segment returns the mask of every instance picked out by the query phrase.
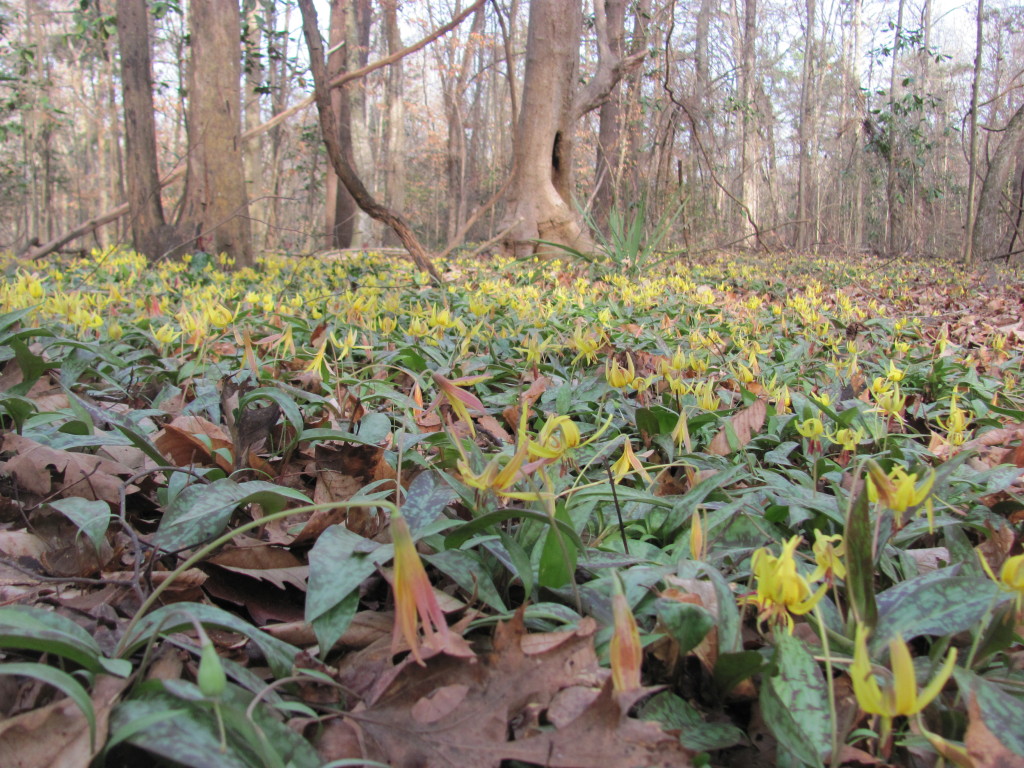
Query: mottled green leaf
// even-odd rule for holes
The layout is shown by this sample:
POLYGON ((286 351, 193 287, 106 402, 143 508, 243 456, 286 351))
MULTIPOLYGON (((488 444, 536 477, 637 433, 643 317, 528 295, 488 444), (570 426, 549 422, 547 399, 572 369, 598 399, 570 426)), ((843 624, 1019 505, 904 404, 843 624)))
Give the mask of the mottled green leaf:
POLYGON ((988 578, 959 576, 959 566, 952 566, 902 582, 878 595, 878 621, 871 640, 872 652, 878 652, 898 635, 907 640, 920 635, 945 636, 968 629, 978 624, 983 616, 998 603, 1010 597, 988 578))
POLYGON ((151 638, 156 633, 168 634, 192 628, 192 618, 204 625, 216 626, 248 637, 261 652, 276 676, 289 675, 299 649, 273 637, 233 614, 215 606, 196 603, 174 603, 160 608, 144 617, 136 626, 130 636, 124 640, 125 655, 129 654, 151 638))
POLYGON ((508 610, 498 592, 490 575, 476 553, 459 550, 444 550, 431 555, 424 555, 423 559, 451 578, 475 600, 480 600, 495 610, 503 613, 508 610))
POLYGON ((686 654, 700 643, 715 624, 714 618, 708 610, 695 604, 666 599, 658 599, 655 603, 655 608, 658 618, 678 645, 680 654, 686 654))
POLYGON ((679 741, 684 747, 698 752, 725 749, 743 742, 745 737, 742 731, 735 726, 727 723, 708 723, 703 721, 700 711, 676 694, 667 691, 655 695, 644 704, 639 713, 641 719, 659 723, 663 730, 678 732, 679 741))
POLYGON ((429 470, 420 473, 411 483, 402 506, 402 512, 414 537, 424 527, 439 517, 446 506, 456 498, 456 493, 448 484, 440 480, 436 472, 429 470))
POLYGON ((20 606, 0 607, 0 648, 14 648, 39 651, 68 659, 93 672, 102 671, 103 666, 99 659, 103 655, 99 646, 89 633, 70 619, 49 611, 20 606))
POLYGON ((269 515, 282 508, 287 500, 296 500, 307 504, 312 502, 304 494, 291 488, 263 481, 253 481, 237 483, 227 477, 208 484, 197 484, 190 486, 174 498, 165 512, 153 541, 154 545, 166 551, 175 551, 193 547, 217 536, 224 531, 235 509, 242 504, 259 503, 269 515))
POLYGON ((760 699, 764 718, 778 741, 803 762, 818 766, 831 750, 831 723, 827 685, 819 667, 801 641, 789 634, 777 633, 776 640, 775 664, 777 673, 763 678, 760 699))
POLYGON ((847 514, 844 531, 844 541, 846 548, 846 558, 847 574, 845 581, 849 603, 856 621, 869 629, 874 627, 877 622, 878 612, 874 589, 873 531, 869 511, 869 501, 865 484, 855 499, 847 514))
POLYGON ((958 668, 955 673, 960 686, 968 684, 975 697, 984 724, 1005 748, 1024 758, 1024 699, 1010 695, 998 686, 979 676, 958 668))
POLYGON ((377 564, 390 560, 394 552, 391 545, 381 546, 341 526, 333 525, 322 532, 309 554, 310 571, 304 618, 313 625, 321 645, 326 652, 345 630, 354 613, 352 601, 344 602, 355 593, 357 597, 360 584, 374 572, 377 564))
POLYGON ((98 500, 89 500, 79 497, 70 497, 50 502, 50 506, 63 514, 75 524, 90 540, 98 552, 104 542, 111 515, 109 505, 106 501, 98 500))

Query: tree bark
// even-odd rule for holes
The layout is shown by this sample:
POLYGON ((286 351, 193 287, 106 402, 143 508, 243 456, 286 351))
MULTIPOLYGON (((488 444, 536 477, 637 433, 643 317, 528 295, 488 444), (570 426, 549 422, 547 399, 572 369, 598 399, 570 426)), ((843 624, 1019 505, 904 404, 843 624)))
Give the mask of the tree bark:
POLYGON ((1024 106, 1020 106, 1002 132, 1002 137, 991 159, 982 186, 979 198, 976 219, 974 223, 972 251, 974 259, 991 259, 1006 255, 1003 250, 1004 239, 1000 225, 1004 192, 1008 185, 1012 162, 1020 153, 1021 147, 1024 142, 1024 106))
MULTIPOLYGON (((353 246, 356 219, 359 209, 348 190, 338 177, 332 164, 328 164, 325 187, 326 247, 347 249, 353 246)), ((327 72, 330 80, 349 70, 348 62, 349 48, 347 35, 352 9, 350 0, 332 0, 330 7, 329 36, 330 53, 327 60, 327 72)), ((354 166, 354 161, 351 155, 351 118, 349 94, 346 87, 330 89, 331 108, 338 128, 338 139, 343 152, 347 153, 348 162, 354 166)))
POLYGON ((816 0, 806 0, 807 24, 805 39, 800 114, 798 129, 798 143, 799 147, 797 203, 796 238, 795 246, 797 250, 806 251, 812 247, 813 217, 810 201, 812 197, 811 182, 811 158, 810 154, 812 126, 814 111, 812 97, 814 72, 813 68, 814 46, 814 37, 816 18, 816 0))
MULTIPOLYGON (((594 193, 593 219, 600 228, 606 225, 617 195, 621 133, 621 87, 617 82, 610 96, 600 107, 595 178, 597 187, 594 193)), ((624 51, 625 21, 625 0, 598 0, 595 4, 595 16, 598 30, 599 56, 610 56, 620 61, 624 51)))
POLYGON ((338 131, 331 106, 321 38, 318 26, 316 11, 311 0, 297 0, 303 21, 303 30, 309 51, 310 69, 314 81, 315 99, 319 116, 322 136, 331 162, 337 174, 362 210, 374 219, 382 222, 394 230, 417 266, 440 283, 440 275, 429 259, 425 250, 402 217, 376 201, 367 190, 344 155, 338 137, 338 131))
POLYGON ((574 121, 573 108, 573 85, 576 80, 582 17, 579 0, 534 0, 530 4, 523 95, 514 148, 514 174, 508 197, 507 219, 502 229, 510 228, 503 245, 506 252, 517 257, 538 253, 554 255, 560 252, 534 242, 540 239, 589 253, 593 244, 572 204, 572 158, 574 121))
MULTIPOLYGON (((385 141, 385 198, 389 207, 400 212, 404 209, 406 177, 405 168, 405 125, 403 64, 400 60, 392 64, 387 73, 386 89, 387 119, 385 141)), ((383 0, 384 25, 388 54, 393 54, 403 49, 397 14, 398 0, 383 0)), ((394 231, 388 228, 384 237, 384 246, 395 246, 401 244, 394 231)))
MULTIPOLYGON (((283 63, 275 67, 275 59, 284 59, 283 55, 271 59, 268 74, 272 96, 272 117, 262 124, 243 133, 240 139, 244 142, 269 132, 271 140, 271 166, 276 176, 281 142, 276 134, 283 122, 313 104, 316 97, 310 96, 286 108, 288 78, 278 71, 283 69, 283 63)), ((474 13, 486 0, 477 1, 454 16, 449 22, 395 53, 377 60, 357 70, 341 74, 330 81, 329 87, 336 88, 398 61, 411 54, 417 52, 449 32, 474 13)), ((128 202, 97 215, 42 243, 28 243, 22 252, 25 259, 40 259, 85 235, 128 214, 128 202)), ((279 218, 276 211, 278 186, 276 181, 270 185, 273 197, 270 208, 268 227, 272 232, 279 218)), ((181 179, 186 173, 185 165, 180 165, 165 176, 159 184, 164 187, 181 179)), ((24 141, 26 155, 31 156, 27 134, 24 141)), ((37 230, 30 227, 28 231, 33 233, 29 238, 38 240, 37 230)), ((35 168, 30 160, 26 160, 26 167, 35 168)), ((271 5, 271 16, 276 6, 271 5)), ((285 8, 290 13, 292 5, 285 8)))
MULTIPOLYGON (((243 32, 244 44, 244 74, 245 92, 243 96, 243 121, 245 130, 249 131, 262 123, 261 108, 264 72, 261 51, 262 32, 260 19, 262 12, 260 0, 244 0, 243 7, 245 24, 243 32)), ((247 195, 250 210, 253 247, 258 252, 267 246, 270 235, 267 226, 267 201, 264 190, 265 176, 264 142, 261 134, 244 154, 245 175, 247 184, 247 195)))
POLYGON ((886 143, 888 148, 886 190, 886 239, 887 251, 892 255, 903 249, 904 239, 896 234, 900 224, 899 218, 898 199, 900 189, 898 153, 899 153, 896 113, 896 88, 897 82, 899 53, 902 47, 903 22, 905 6, 905 0, 899 0, 893 45, 888 100, 889 118, 886 143))
POLYGON ((226 252, 239 266, 252 264, 250 225, 241 147, 240 39, 241 35, 239 6, 235 0, 192 0, 190 7, 191 64, 189 70, 189 147, 185 197, 180 228, 197 249, 217 254, 226 252))
POLYGON ((969 176, 963 257, 965 262, 972 263, 974 255, 973 247, 976 207, 975 197, 978 172, 978 142, 977 117, 979 102, 983 47, 983 28, 984 0, 977 0, 976 47, 973 74, 969 135, 969 153, 968 172, 969 176))
POLYGON ((120 49, 122 92, 125 128, 127 187, 132 233, 135 249, 151 260, 158 258, 166 251, 168 244, 168 233, 162 204, 158 169, 147 6, 145 0, 117 0, 117 25, 120 49))
POLYGON ((753 245, 757 246, 757 229, 754 223, 758 220, 758 176, 757 169, 759 164, 758 137, 756 118, 758 111, 754 96, 755 64, 755 46, 757 30, 757 0, 745 0, 743 5, 744 11, 740 80, 741 86, 740 99, 743 116, 741 142, 741 174, 740 197, 744 210, 741 217, 741 233, 744 238, 754 238, 753 245))

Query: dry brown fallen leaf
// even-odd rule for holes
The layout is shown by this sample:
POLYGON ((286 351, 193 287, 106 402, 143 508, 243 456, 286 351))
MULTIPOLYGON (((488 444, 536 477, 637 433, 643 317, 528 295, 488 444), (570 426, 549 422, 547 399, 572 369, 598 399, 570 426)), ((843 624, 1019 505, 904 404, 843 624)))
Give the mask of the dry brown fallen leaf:
POLYGON ((1024 758, 1008 750, 990 730, 985 724, 975 696, 971 693, 968 703, 968 711, 969 723, 965 736, 965 746, 975 768, 1024 768, 1024 758))
POLYGON ((708 453, 723 456, 728 455, 733 449, 730 445, 728 432, 730 425, 735 434, 737 447, 741 448, 747 445, 764 424, 766 416, 766 401, 760 398, 746 408, 735 413, 712 440, 707 449, 708 453))
MULTIPOLYGON (((93 500, 103 500, 114 504, 119 503, 121 489, 124 484, 122 477, 130 477, 135 473, 132 469, 117 462, 92 455, 55 449, 13 432, 5 435, 0 450, 17 453, 4 464, 0 463, 5 473, 11 474, 22 489, 40 496, 63 497, 75 496, 93 500), (50 467, 64 476, 58 487, 54 489, 54 479, 50 467)), ((137 491, 137 486, 127 486, 126 493, 137 491)))
MULTIPOLYGON (((586 618, 576 631, 559 633, 553 638, 527 634, 521 612, 511 621, 497 626, 492 650, 473 664, 448 656, 434 657, 424 668, 412 663, 403 666, 379 696, 369 695, 366 707, 352 712, 345 718, 357 733, 366 759, 380 760, 395 765, 446 766, 454 765, 499 766, 503 760, 519 760, 559 768, 595 766, 689 766, 692 754, 654 723, 628 718, 629 706, 648 691, 618 697, 613 694, 607 672, 599 667, 593 645, 596 624, 586 618), (592 699, 582 707, 559 707, 559 728, 540 727, 551 720, 544 715, 563 690, 581 687, 591 689, 592 699)), ((320 756, 327 761, 351 756, 352 737, 341 739, 346 754, 331 754, 330 742, 319 742, 320 756)))
POLYGON ((189 415, 177 417, 163 428, 153 439, 154 445, 177 466, 187 466, 193 464, 215 464, 227 473, 234 470, 233 462, 219 451, 226 448, 234 456, 234 448, 229 434, 224 428, 202 417, 189 415))
POLYGON ((95 749, 90 747, 90 732, 88 722, 79 708, 69 699, 63 698, 46 706, 0 722, 0 754, 4 768, 86 768, 105 743, 109 713, 130 680, 106 675, 97 676, 91 697, 96 717, 96 736, 95 749))

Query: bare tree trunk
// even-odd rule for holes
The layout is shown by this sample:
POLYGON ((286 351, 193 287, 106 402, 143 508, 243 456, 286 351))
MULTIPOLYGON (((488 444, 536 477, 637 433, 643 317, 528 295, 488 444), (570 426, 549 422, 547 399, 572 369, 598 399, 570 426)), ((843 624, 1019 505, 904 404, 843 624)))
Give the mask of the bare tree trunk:
MULTIPOLYGON (((245 91, 243 98, 244 130, 249 131, 262 123, 261 108, 261 94, 263 87, 263 70, 261 52, 262 33, 260 23, 262 8, 258 0, 243 0, 244 25, 244 73, 245 91)), ((252 226, 253 247, 258 252, 267 247, 269 236, 267 229, 267 202, 264 189, 264 139, 260 134, 244 154, 244 161, 252 226)))
POLYGON ((899 0, 892 55, 889 94, 889 118, 887 142, 888 149, 887 160, 886 198, 887 208, 886 223, 887 251, 891 254, 903 249, 903 237, 896 235, 899 224, 898 197, 900 188, 898 155, 899 151, 895 109, 896 99, 895 93, 897 84, 899 52, 902 46, 903 20, 906 0, 899 0))
POLYGON ((197 249, 215 253, 227 253, 240 266, 252 264, 250 225, 241 147, 240 39, 241 35, 239 7, 234 0, 192 0, 190 7, 190 34, 192 51, 189 94, 189 146, 185 201, 182 212, 182 230, 197 249))
POLYGON ((135 249, 150 259, 159 258, 168 248, 168 240, 161 196, 157 157, 147 6, 145 0, 117 0, 117 23, 120 51, 125 129, 127 183, 132 232, 135 249))
POLYGON ((759 246, 756 240, 757 230, 754 223, 758 220, 758 155, 757 106, 753 96, 753 83, 756 75, 755 50, 757 23, 757 0, 745 0, 740 79, 741 86, 740 99, 743 116, 741 144, 741 200, 745 210, 741 218, 741 231, 744 238, 754 237, 753 246, 759 246))
MULTIPOLYGON (((620 172, 618 159, 620 154, 622 101, 620 85, 616 84, 609 98, 600 106, 595 177, 597 187, 594 193, 593 219, 600 228, 607 225, 608 217, 616 198, 620 172)), ((624 51, 625 19, 625 0, 595 0, 595 17, 598 21, 599 55, 608 55, 599 44, 603 36, 607 41, 607 51, 616 59, 621 59, 624 51), (605 29, 602 35, 601 24, 605 29)))
MULTIPOLYGON (((388 70, 386 88, 387 120, 385 142, 385 198, 389 207, 400 212, 404 209, 406 178, 404 153, 405 147, 403 63, 397 60, 388 70)), ((384 30, 387 40, 388 55, 403 49, 397 14, 398 0, 383 0, 384 20, 384 30)), ((384 234, 384 246, 394 246, 400 244, 397 234, 389 228, 384 234)))
POLYGON ((475 40, 482 33, 484 26, 484 10, 482 6, 474 15, 468 38, 462 46, 462 58, 456 66, 454 52, 459 46, 457 40, 451 41, 448 51, 448 62, 439 61, 444 98, 447 127, 446 168, 448 199, 446 226, 446 240, 453 240, 468 216, 467 169, 468 162, 466 142, 465 94, 470 80, 472 57, 477 44, 475 40), (443 71, 454 71, 454 77, 448 77, 443 71))
POLYGON ((984 0, 977 0, 976 47, 973 75, 969 136, 970 145, 968 169, 969 179, 967 197, 967 207, 963 249, 963 258, 965 262, 972 263, 975 255, 973 248, 976 208, 975 200, 978 171, 978 142, 977 117, 979 101, 983 47, 983 30, 984 0))
MULTIPOLYGON (((593 243, 572 203, 573 183, 573 137, 576 120, 605 101, 623 75, 645 58, 645 49, 625 59, 613 57, 610 50, 599 61, 598 71, 575 96, 572 89, 577 76, 582 16, 579 0, 533 0, 530 6, 523 96, 514 149, 514 171, 507 199, 507 215, 502 229, 508 232, 503 241, 505 252, 519 256, 540 252, 554 254, 546 245, 538 247, 537 240, 554 243, 585 252, 593 250, 593 243)), ((598 45, 608 45, 606 38, 598 45)))
POLYGON ((801 88, 800 113, 798 132, 798 147, 799 151, 798 168, 796 239, 795 246, 798 250, 805 251, 812 247, 813 215, 810 201, 814 193, 811 189, 811 149, 814 114, 813 100, 814 54, 814 38, 816 18, 816 0, 806 0, 807 19, 806 24, 802 81, 801 88))
POLYGON ((582 251, 592 251, 593 244, 572 204, 573 87, 577 74, 582 15, 578 0, 534 0, 530 3, 523 96, 514 149, 514 175, 508 197, 507 218, 502 229, 510 228, 503 247, 511 255, 522 256, 537 252, 552 253, 549 248, 537 246, 536 240, 558 243, 582 251))
POLYGON ((851 81, 849 87, 849 98, 854 99, 858 111, 854 112, 856 126, 853 132, 852 149, 852 173, 855 187, 853 205, 852 241, 854 248, 858 250, 863 247, 863 232, 864 220, 863 201, 864 179, 863 165, 864 153, 861 125, 867 116, 863 114, 865 101, 861 88, 860 52, 860 39, 862 8, 862 0, 853 0, 851 61, 850 65, 851 81))
MULTIPOLYGON (((338 177, 333 166, 329 162, 325 182, 326 248, 350 248, 353 244, 358 207, 345 186, 338 177)), ((348 70, 349 45, 348 40, 348 28, 351 23, 352 8, 350 0, 332 0, 330 7, 329 38, 330 53, 327 60, 328 79, 332 79, 348 70)), ((331 106, 339 132, 338 138, 343 152, 349 153, 348 160, 354 167, 354 161, 351 157, 351 118, 349 92, 346 87, 330 89, 331 106)))
POLYGON ((1001 219, 1005 214, 1001 211, 1005 191, 1010 181, 1009 176, 1013 159, 1019 155, 1024 138, 1024 105, 1013 114, 1002 133, 1002 137, 990 161, 981 189, 973 231, 972 255, 974 260, 995 258, 1004 255, 1001 219))
POLYGON ((429 259, 425 250, 402 217, 381 205, 370 195, 344 155, 338 137, 338 131, 331 108, 323 50, 316 13, 312 0, 297 0, 303 20, 303 30, 309 51, 311 73, 314 81, 315 95, 323 139, 331 162, 337 174, 362 210, 374 219, 382 222, 394 230, 418 267, 427 272, 436 280, 440 282, 440 276, 429 259))

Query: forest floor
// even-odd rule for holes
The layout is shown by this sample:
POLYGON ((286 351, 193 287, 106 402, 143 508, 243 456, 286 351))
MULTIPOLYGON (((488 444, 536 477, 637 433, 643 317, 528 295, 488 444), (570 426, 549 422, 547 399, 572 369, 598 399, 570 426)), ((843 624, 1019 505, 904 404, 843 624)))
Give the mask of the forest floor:
POLYGON ((133 253, 114 250, 9 270, 0 291, 0 750, 5 765, 340 766, 344 765, 749 766, 1024 766, 1024 275, 933 261, 715 255, 654 266, 488 258, 445 262, 441 287, 384 254, 347 254, 329 261, 268 257, 256 269, 227 270, 205 255, 151 267, 133 253))

